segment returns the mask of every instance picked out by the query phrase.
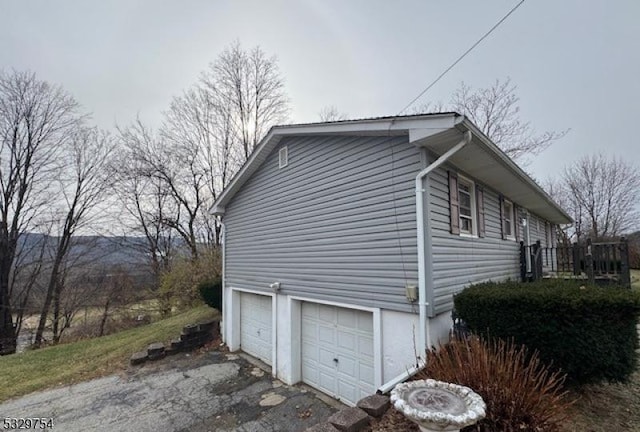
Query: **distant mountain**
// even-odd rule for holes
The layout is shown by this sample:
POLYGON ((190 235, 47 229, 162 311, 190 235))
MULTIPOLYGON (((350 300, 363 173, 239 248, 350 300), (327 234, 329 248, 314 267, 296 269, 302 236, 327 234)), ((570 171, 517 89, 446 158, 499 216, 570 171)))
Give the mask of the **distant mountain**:
MULTIPOLYGON (((68 260, 79 264, 100 267, 109 267, 117 265, 129 270, 139 270, 148 264, 145 254, 146 242, 144 238, 128 236, 105 237, 97 236, 76 236, 72 241, 72 245, 68 255, 68 260)), ((58 243, 58 237, 35 233, 25 233, 20 238, 18 247, 24 262, 32 262, 39 259, 43 245, 45 246, 44 261, 52 258, 58 243)))

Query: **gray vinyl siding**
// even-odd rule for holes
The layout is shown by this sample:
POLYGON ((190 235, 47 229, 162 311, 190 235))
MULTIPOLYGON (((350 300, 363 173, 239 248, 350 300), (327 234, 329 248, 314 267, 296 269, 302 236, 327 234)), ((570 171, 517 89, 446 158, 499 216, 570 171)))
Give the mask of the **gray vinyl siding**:
POLYGON ((551 225, 543 218, 532 213, 530 213, 529 216, 531 224, 530 231, 531 242, 532 244, 539 240, 543 247, 550 247, 549 239, 553 240, 550 236, 551 225))
POLYGON ((438 314, 451 310, 453 306, 453 295, 473 283, 491 280, 520 279, 519 257, 519 243, 513 240, 502 240, 498 193, 488 188, 484 187, 485 227, 485 238, 473 238, 450 234, 449 187, 447 169, 455 170, 455 168, 437 168, 430 176, 430 231, 432 238, 433 273, 431 277, 434 289, 433 298, 434 306, 430 314, 438 314))
POLYGON ((224 218, 226 229, 226 286, 263 291, 268 291, 270 282, 280 281, 283 294, 410 312, 411 306, 405 298, 405 284, 417 284, 417 253, 414 178, 421 168, 420 152, 403 137, 316 137, 285 137, 229 203, 224 218), (278 151, 285 144, 288 148, 288 166, 278 169, 278 151))

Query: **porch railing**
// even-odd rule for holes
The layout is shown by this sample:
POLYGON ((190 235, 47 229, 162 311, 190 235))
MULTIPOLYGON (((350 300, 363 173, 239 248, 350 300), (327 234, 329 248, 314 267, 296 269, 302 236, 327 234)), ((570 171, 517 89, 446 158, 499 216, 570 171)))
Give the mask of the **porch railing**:
POLYGON ((590 238, 584 243, 580 244, 576 243, 551 247, 542 247, 540 241, 530 245, 520 244, 520 257, 521 277, 523 281, 533 281, 538 279, 555 277, 569 279, 583 279, 591 283, 606 284, 618 284, 630 288, 630 276, 628 243, 625 237, 616 242, 592 242, 590 238))

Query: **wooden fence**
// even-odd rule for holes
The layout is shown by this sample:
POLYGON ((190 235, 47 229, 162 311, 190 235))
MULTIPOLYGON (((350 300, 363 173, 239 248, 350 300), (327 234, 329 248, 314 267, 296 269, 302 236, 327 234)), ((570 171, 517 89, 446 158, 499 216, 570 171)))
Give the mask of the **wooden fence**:
POLYGON ((553 277, 569 279, 583 279, 591 283, 606 284, 615 284, 630 288, 631 281, 630 276, 628 241, 622 237, 618 242, 592 242, 590 238, 583 244, 574 243, 570 245, 561 245, 553 247, 542 247, 540 241, 532 245, 526 245, 521 241, 520 246, 520 257, 521 277, 523 281, 533 281, 547 277, 553 277))

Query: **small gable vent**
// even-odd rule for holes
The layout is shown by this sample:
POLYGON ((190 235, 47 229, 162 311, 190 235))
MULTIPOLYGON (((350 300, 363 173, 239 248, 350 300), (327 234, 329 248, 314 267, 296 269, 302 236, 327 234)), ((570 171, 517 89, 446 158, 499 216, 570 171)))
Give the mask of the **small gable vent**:
POLYGON ((280 169, 286 167, 288 164, 288 150, 287 146, 285 146, 279 149, 279 167, 280 169))

